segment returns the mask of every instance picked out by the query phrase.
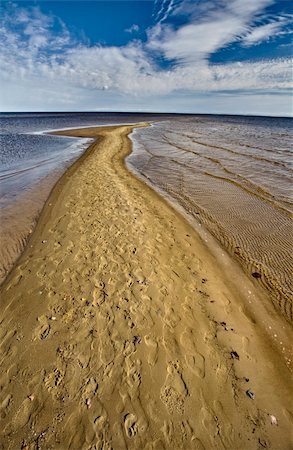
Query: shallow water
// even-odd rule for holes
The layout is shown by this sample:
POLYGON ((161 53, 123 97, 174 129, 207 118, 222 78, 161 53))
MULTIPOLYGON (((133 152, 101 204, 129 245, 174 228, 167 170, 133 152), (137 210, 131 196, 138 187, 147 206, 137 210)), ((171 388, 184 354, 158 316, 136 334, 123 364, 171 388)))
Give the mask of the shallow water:
POLYGON ((128 157, 128 164, 157 187, 164 192, 207 228, 220 242, 241 264, 250 276, 253 274, 269 291, 274 305, 282 311, 286 318, 292 321, 292 280, 291 276, 293 267, 292 250, 292 190, 291 179, 293 170, 292 165, 292 119, 264 118, 210 117, 194 116, 160 122, 147 129, 136 129, 132 135, 134 143, 134 152, 128 157))

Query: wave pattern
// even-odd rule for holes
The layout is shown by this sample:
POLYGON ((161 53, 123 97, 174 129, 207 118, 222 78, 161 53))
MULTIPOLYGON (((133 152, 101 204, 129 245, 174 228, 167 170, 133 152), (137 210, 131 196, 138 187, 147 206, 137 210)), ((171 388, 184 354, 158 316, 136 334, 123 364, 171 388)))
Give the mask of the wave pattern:
POLYGON ((238 118, 185 118, 155 123, 151 128, 136 130, 133 135, 134 151, 127 162, 153 184, 168 194, 191 215, 197 218, 242 265, 249 274, 256 272, 260 275, 259 281, 269 292, 274 305, 292 323, 292 286, 291 275, 293 270, 292 247, 292 188, 290 182, 292 178, 292 134, 290 128, 291 122, 287 120, 256 118, 252 119, 238 118))

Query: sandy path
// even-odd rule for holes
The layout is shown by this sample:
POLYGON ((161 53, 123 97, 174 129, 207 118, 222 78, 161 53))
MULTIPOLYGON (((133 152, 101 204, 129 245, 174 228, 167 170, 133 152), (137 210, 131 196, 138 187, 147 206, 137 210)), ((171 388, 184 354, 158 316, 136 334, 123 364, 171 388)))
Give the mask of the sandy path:
POLYGON ((69 169, 54 189, 46 205, 36 229, 23 255, 2 287, 0 323, 1 355, 0 405, 1 409, 0 449, 144 449, 148 450, 175 449, 293 449, 292 420, 292 376, 288 367, 290 363, 273 345, 263 325, 264 314, 272 315, 275 326, 285 338, 284 348, 289 345, 292 332, 288 325, 270 309, 249 308, 248 298, 254 299, 257 292, 252 284, 250 295, 245 295, 226 277, 193 228, 151 190, 127 171, 121 159, 131 150, 127 136, 131 126, 75 131, 77 135, 102 135, 82 158, 69 169), (246 390, 251 390, 256 398, 249 398, 246 390), (279 425, 273 425, 271 415, 276 417, 279 425))

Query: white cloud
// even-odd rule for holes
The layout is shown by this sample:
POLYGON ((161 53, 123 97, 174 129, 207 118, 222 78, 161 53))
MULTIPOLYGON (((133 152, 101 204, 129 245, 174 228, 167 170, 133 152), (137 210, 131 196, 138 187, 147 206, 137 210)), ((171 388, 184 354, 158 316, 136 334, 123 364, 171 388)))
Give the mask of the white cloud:
POLYGON ((224 14, 220 17, 216 17, 207 22, 195 24, 189 24, 182 27, 175 31, 169 27, 158 25, 149 33, 150 39, 148 44, 150 48, 162 53, 167 59, 174 60, 181 64, 188 64, 200 61, 208 58, 210 54, 234 40, 236 34, 244 29, 243 25, 239 18, 235 17, 227 18, 224 14))
POLYGON ((160 3, 159 8, 155 15, 155 20, 159 23, 160 23, 166 20, 174 9, 178 6, 176 3, 179 0, 161 0, 161 5, 160 3))
POLYGON ((281 18, 277 21, 272 22, 251 28, 247 34, 242 38, 242 42, 244 46, 248 47, 254 45, 267 41, 277 36, 289 34, 292 34, 292 31, 283 28, 291 22, 288 18, 281 18))
POLYGON ((136 24, 134 24, 129 27, 130 28, 125 29, 125 32, 132 33, 137 33, 139 30, 139 26, 136 24))
MULTIPOLYGON (((49 108, 76 108, 77 103, 87 109, 94 109, 99 102, 106 104, 132 104, 138 106, 140 102, 145 105, 158 102, 159 97, 164 102, 171 98, 175 99, 180 93, 186 101, 185 92, 192 98, 211 93, 218 96, 219 101, 224 99, 217 92, 230 93, 235 96, 254 93, 258 98, 261 91, 267 93, 271 91, 274 96, 290 88, 291 80, 291 61, 284 59, 215 65, 209 64, 208 59, 213 52, 237 39, 253 42, 263 38, 268 30, 258 30, 248 25, 253 15, 257 13, 259 5, 263 7, 268 4, 268 0, 248 1, 231 0, 224 11, 210 7, 207 14, 203 12, 200 20, 195 23, 189 23, 175 30, 166 24, 160 23, 150 30, 147 44, 134 40, 122 47, 90 46, 84 42, 76 42, 61 21, 53 17, 43 15, 38 8, 16 10, 14 15, 4 16, 0 30, 0 80, 2 84, 0 95, 3 109, 9 109, 9 104, 29 105, 34 104, 36 109, 49 108), (153 56, 154 51, 175 63, 164 69, 158 66, 153 56), (242 15, 235 14, 238 7, 242 15), (19 28, 15 32, 15 22, 19 28), (56 25, 59 30, 56 34, 56 25)), ((188 7, 190 2, 182 2, 177 8, 181 12, 188 7)), ((175 4, 168 2, 165 13, 175 4)), ((271 33, 281 31, 275 28, 271 33)))

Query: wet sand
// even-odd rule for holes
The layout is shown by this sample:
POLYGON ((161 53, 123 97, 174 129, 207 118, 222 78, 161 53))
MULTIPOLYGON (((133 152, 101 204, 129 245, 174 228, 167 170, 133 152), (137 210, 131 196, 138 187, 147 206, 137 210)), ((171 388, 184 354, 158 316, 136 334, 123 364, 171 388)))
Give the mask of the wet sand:
POLYGON ((32 189, 19 195, 18 199, 8 206, 0 209, 0 227, 1 231, 0 252, 0 284, 4 281, 10 271, 13 267, 16 261, 23 251, 30 235, 35 227, 41 211, 50 191, 60 176, 54 172, 39 183, 32 189))
POLYGON ((23 254, 1 287, 1 421, 0 442, 3 449, 111 449, 275 449, 293 449, 292 421, 292 328, 276 311, 255 280, 249 280, 239 267, 228 259, 218 260, 193 227, 152 190, 128 171, 123 161, 132 149, 127 135, 132 126, 65 131, 69 135, 97 137, 86 153, 67 171, 54 188, 23 254))

